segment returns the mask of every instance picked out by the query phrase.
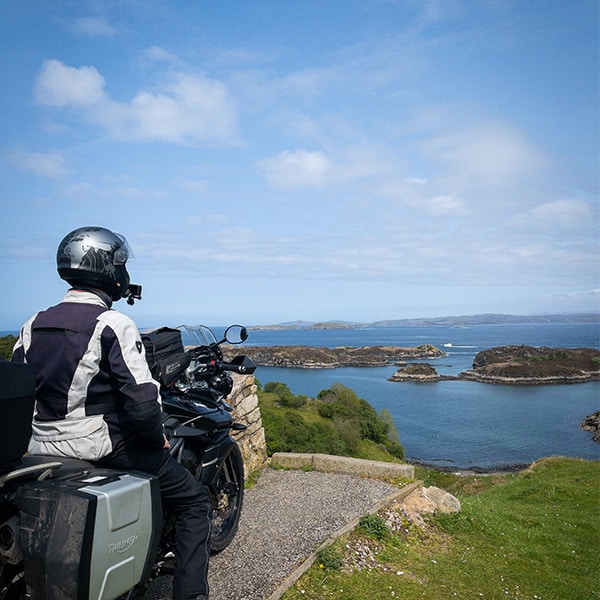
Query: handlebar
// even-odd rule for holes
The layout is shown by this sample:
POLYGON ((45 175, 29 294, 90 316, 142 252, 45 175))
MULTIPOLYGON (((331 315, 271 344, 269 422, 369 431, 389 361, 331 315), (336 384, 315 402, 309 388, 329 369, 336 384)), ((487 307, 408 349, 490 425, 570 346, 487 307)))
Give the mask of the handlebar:
POLYGON ((253 374, 256 368, 256 364, 249 357, 245 356, 237 356, 229 362, 220 362, 219 364, 221 368, 225 371, 229 371, 234 372, 240 374, 253 374))
POLYGON ((218 360, 216 356, 206 354, 205 347, 201 347, 201 352, 198 352, 199 348, 192 349, 192 352, 197 361, 201 354, 205 361, 199 361, 196 371, 207 369, 212 372, 216 369, 220 369, 224 371, 228 371, 240 374, 253 374, 257 366, 252 359, 244 355, 236 356, 229 362, 218 360))

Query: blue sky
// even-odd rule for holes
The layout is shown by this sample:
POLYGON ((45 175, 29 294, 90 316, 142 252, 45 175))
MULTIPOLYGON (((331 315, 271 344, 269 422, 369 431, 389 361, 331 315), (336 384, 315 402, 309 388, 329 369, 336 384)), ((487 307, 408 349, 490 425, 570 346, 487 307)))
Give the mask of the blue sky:
POLYGON ((0 231, 2 298, 0 329, 13 329, 34 312, 58 301, 66 288, 55 272, 55 249, 66 232, 83 225, 102 225, 125 235, 136 253, 129 266, 133 281, 144 285, 144 299, 133 307, 117 304, 141 325, 244 322, 249 325, 304 319, 356 321, 496 312, 520 314, 598 310, 600 298, 598 164, 598 3, 594 0, 266 0, 213 2, 202 0, 4 0, 0 8, 0 71, 4 88, 0 98, 0 231))

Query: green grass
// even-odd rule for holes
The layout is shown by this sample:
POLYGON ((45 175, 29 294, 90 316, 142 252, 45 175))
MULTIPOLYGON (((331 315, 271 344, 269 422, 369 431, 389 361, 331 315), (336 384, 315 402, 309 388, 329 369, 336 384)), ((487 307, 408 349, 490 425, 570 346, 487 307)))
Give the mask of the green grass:
POLYGON ((600 572, 598 554, 600 547, 599 515, 600 501, 600 462, 561 458, 541 460, 522 473, 500 476, 476 476, 460 477, 419 470, 431 480, 444 480, 463 505, 460 513, 428 517, 426 528, 418 528, 404 520, 401 528, 376 539, 366 531, 364 525, 335 543, 334 548, 344 556, 343 564, 335 569, 318 562, 283 596, 283 600, 336 598, 350 600, 401 598, 405 600, 420 599, 477 599, 590 600, 600 597, 600 572), (357 564, 356 558, 366 547, 372 558, 357 564))

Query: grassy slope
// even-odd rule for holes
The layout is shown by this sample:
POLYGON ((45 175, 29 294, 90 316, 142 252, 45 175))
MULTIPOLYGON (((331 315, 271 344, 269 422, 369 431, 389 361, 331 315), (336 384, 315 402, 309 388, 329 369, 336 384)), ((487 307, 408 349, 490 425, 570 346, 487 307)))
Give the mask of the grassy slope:
POLYGON ((472 476, 460 478, 419 469, 419 475, 457 495, 462 503, 462 512, 451 515, 437 515, 430 518, 426 530, 407 526, 407 532, 391 534, 382 542, 369 540, 358 530, 335 544, 348 565, 352 554, 347 545, 367 544, 375 553, 370 569, 326 569, 317 564, 284 596, 284 600, 338 598, 346 600, 396 598, 411 600, 417 598, 439 599, 506 598, 556 600, 588 600, 600 597, 600 573, 598 558, 600 546, 599 515, 600 493, 600 462, 574 459, 553 458, 539 461, 527 470, 517 474, 490 477, 472 476))

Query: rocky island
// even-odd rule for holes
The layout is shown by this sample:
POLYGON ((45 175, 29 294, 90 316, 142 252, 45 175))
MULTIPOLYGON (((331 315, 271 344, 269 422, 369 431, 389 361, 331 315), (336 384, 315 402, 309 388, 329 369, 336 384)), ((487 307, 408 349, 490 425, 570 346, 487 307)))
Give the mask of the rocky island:
POLYGON ((593 441, 600 443, 600 411, 596 411, 595 413, 586 417, 581 425, 582 429, 591 433, 593 441))
POLYGON ((495 384, 529 385, 575 383, 583 383, 600 379, 600 350, 588 348, 567 349, 563 348, 533 347, 522 345, 496 347, 478 353, 474 358, 472 370, 461 372, 459 377, 463 379, 495 384))
POLYGON ((435 382, 445 380, 454 380, 459 378, 456 376, 440 375, 434 367, 427 363, 409 363, 409 364, 398 369, 388 380, 392 381, 429 382, 435 382))
MULTIPOLYGON (((414 347, 384 346, 375 346, 355 347, 343 346, 334 348, 302 346, 243 346, 243 353, 250 357, 258 366, 265 366, 295 368, 328 368, 351 367, 378 367, 398 363, 399 361, 436 358, 444 356, 444 352, 432 345, 427 344, 414 347)), ((242 352, 237 346, 222 346, 226 360, 242 352)))

